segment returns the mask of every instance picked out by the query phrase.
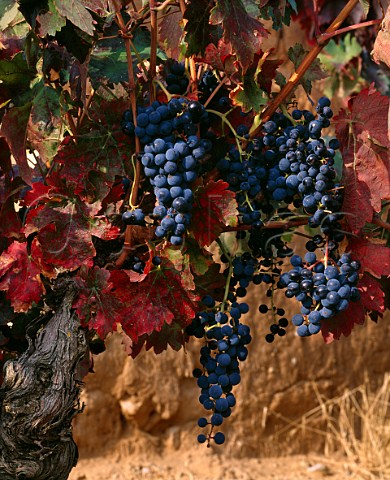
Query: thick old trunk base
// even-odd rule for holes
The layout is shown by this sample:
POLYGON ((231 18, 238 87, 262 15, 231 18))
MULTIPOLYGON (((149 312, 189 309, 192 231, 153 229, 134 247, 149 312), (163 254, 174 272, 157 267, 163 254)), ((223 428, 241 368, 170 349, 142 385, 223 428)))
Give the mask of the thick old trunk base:
POLYGON ((72 437, 71 424, 73 418, 80 410, 79 398, 81 383, 76 377, 76 370, 79 363, 88 353, 87 341, 77 318, 70 308, 74 297, 73 288, 70 286, 58 311, 37 334, 34 340, 29 339, 30 347, 16 360, 7 362, 4 368, 4 381, 0 391, 0 480, 26 479, 43 480, 66 480, 70 472, 77 462, 78 454, 77 447, 72 437))

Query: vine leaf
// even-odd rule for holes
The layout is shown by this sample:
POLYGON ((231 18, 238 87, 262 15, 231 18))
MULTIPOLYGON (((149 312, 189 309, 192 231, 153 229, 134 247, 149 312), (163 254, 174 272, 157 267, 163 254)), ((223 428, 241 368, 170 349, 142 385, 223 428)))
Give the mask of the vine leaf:
POLYGON ((165 45, 165 52, 167 53, 168 57, 173 59, 178 60, 180 56, 180 42, 183 35, 182 20, 182 15, 180 9, 176 9, 172 8, 168 15, 167 15, 161 20, 159 28, 159 38, 161 43, 165 45))
POLYGON ((217 0, 216 5, 211 12, 210 18, 210 22, 215 25, 221 24, 224 32, 224 37, 225 41, 230 42, 234 51, 235 52, 244 72, 245 73, 253 61, 254 55, 259 52, 263 38, 268 36, 268 32, 258 20, 251 15, 258 13, 258 10, 254 2, 246 0, 245 2, 238 0, 232 2, 229 0, 217 0))
POLYGON ((60 97, 60 93, 56 90, 41 83, 36 88, 36 94, 34 98, 28 125, 28 141, 31 148, 35 149, 39 152, 40 160, 48 165, 51 162, 57 151, 59 143, 61 120, 60 97))
MULTIPOLYGON (((297 6, 295 0, 261 0, 260 4, 261 8, 261 17, 266 20, 272 19, 272 28, 277 31, 282 28, 283 24, 290 25, 291 16, 297 13, 297 6)), ((312 4, 303 6, 299 9, 299 11, 306 8, 311 10, 312 4)))
POLYGON ((390 68, 390 7, 388 7, 386 13, 385 17, 382 23, 382 27, 379 31, 375 40, 374 47, 372 52, 372 56, 375 62, 378 63, 382 62, 390 68))
POLYGON ((92 37, 94 33, 94 21, 92 16, 88 10, 86 9, 81 0, 54 0, 54 4, 59 14, 67 19, 82 31, 86 33, 92 37))
POLYGON ((387 135, 388 131, 387 121, 389 106, 389 98, 371 89, 366 89, 349 100, 348 109, 342 111, 335 119, 337 136, 341 144, 341 152, 344 160, 343 175, 343 181, 345 188, 343 211, 348 214, 347 219, 353 233, 358 234, 366 222, 371 222, 373 213, 381 210, 382 199, 390 199, 390 167, 389 158, 390 140, 387 135))
POLYGON ((54 36, 60 29, 66 25, 66 19, 59 12, 55 4, 55 0, 49 0, 47 5, 48 9, 45 13, 41 13, 37 18, 37 22, 39 23, 39 32, 42 37, 49 35, 54 36))
POLYGON ((382 276, 386 276, 390 275, 390 262, 389 249, 386 245, 386 243, 379 240, 374 241, 374 239, 369 240, 362 238, 351 238, 348 245, 348 250, 352 251, 355 258, 359 259, 361 266, 361 270, 364 272, 368 272, 375 277, 379 278, 382 276))
POLYGON ((111 332, 116 329, 116 324, 121 321, 124 308, 123 304, 113 293, 114 285, 110 278, 110 272, 106 269, 97 267, 91 268, 82 265, 75 277, 75 281, 78 288, 78 294, 73 303, 72 307, 76 309, 77 314, 82 322, 90 328, 95 329, 99 336, 103 339, 111 332))
POLYGON ((146 350, 153 348, 155 353, 157 354, 161 353, 165 350, 170 346, 173 350, 178 351, 185 343, 188 339, 181 325, 175 321, 170 324, 164 323, 160 331, 158 332, 154 331, 150 336, 146 337, 146 344, 145 346, 146 350))
POLYGON ((0 31, 5 30, 8 26, 15 18, 18 12, 18 4, 13 0, 0 0, 0 31))
POLYGON ((366 19, 370 8, 370 1, 368 0, 359 0, 360 6, 362 7, 363 11, 363 19, 366 19))
POLYGON ((113 271, 111 275, 116 279, 117 291, 127 308, 122 323, 123 330, 131 337, 133 341, 137 342, 139 337, 145 334, 150 335, 155 331, 160 331, 165 323, 170 324, 174 322, 185 328, 192 320, 196 312, 198 297, 186 287, 181 278, 181 272, 175 269, 173 264, 165 258, 163 263, 148 274, 145 279, 139 282, 127 282, 123 277, 123 272, 113 271), (138 301, 142 296, 143 302, 138 301))
POLYGON ((92 235, 106 240, 114 238, 119 234, 119 229, 110 225, 105 217, 97 217, 96 215, 100 208, 100 202, 91 205, 83 202, 77 197, 69 196, 68 192, 55 187, 49 188, 36 183, 32 192, 26 197, 25 202, 26 206, 36 207, 30 209, 26 219, 25 236, 37 232, 38 236, 34 239, 35 249, 35 256, 43 258, 45 262, 49 263, 58 269, 73 271, 84 264, 89 265, 96 253, 92 240, 92 235))
MULTIPOLYGON (((126 81, 128 77, 127 55, 125 47, 122 40, 117 37, 117 32, 116 30, 111 33, 116 38, 103 39, 93 51, 90 59, 88 71, 92 80, 93 85, 97 88, 104 82, 118 83, 126 81)), ((145 59, 150 57, 150 30, 143 28, 137 28, 131 41, 138 56, 133 55, 133 62, 138 63, 140 58, 145 59)), ((159 47, 157 50, 157 57, 162 60, 166 60, 166 55, 159 47)))
POLYGON ((348 337, 351 333, 355 325, 363 325, 365 321, 366 311, 361 301, 356 302, 351 302, 346 310, 327 320, 322 320, 321 325, 321 330, 325 343, 329 344, 334 340, 339 340, 342 335, 348 337))
MULTIPOLYGON (((15 209, 15 199, 17 199, 20 192, 26 188, 26 185, 20 177, 16 177, 12 181, 7 189, 0 189, 0 236, 6 237, 9 239, 13 238, 22 240, 23 236, 20 232, 22 227, 22 222, 18 213, 15 209)), ((6 247, 0 243, 0 252, 2 247, 6 247)), ((2 167, 1 160, 0 162, 0 167, 2 167)), ((3 171, 7 171, 5 168, 3 171)))
POLYGON ((176 271, 180 272, 181 278, 181 282, 184 289, 191 290, 195 290, 194 278, 190 267, 189 256, 188 254, 176 249, 169 246, 165 246, 162 250, 157 250, 158 255, 167 258, 173 264, 176 271))
POLYGON ((45 292, 43 284, 40 277, 40 270, 39 266, 27 252, 27 243, 13 242, 6 251, 0 255, 0 290, 6 290, 6 297, 10 302, 16 312, 27 312, 33 305, 38 303, 45 292))
POLYGON ((83 131, 77 138, 77 143, 70 136, 64 139, 53 162, 61 168, 61 176, 66 180, 67 186, 79 195, 85 196, 92 201, 106 197, 117 176, 121 177, 126 174, 125 164, 129 156, 129 140, 122 131, 120 125, 121 114, 125 109, 125 100, 108 102, 97 98, 89 112, 89 120, 84 127, 83 131))
POLYGON ((368 274, 364 274, 362 278, 359 281, 359 288, 361 295, 361 301, 363 305, 367 311, 375 311, 381 314, 385 311, 385 295, 383 291, 379 282, 368 274))
POLYGON ((213 265, 212 254, 199 246, 198 242, 193 239, 189 237, 186 240, 186 253, 189 257, 191 270, 195 276, 201 276, 205 275, 209 268, 213 265))
POLYGON ((326 343, 330 343, 334 340, 340 339, 341 335, 349 336, 355 325, 363 325, 368 312, 373 311, 377 312, 381 315, 385 309, 385 296, 380 284, 377 280, 365 272, 360 280, 358 286, 361 297, 358 302, 351 302, 345 311, 328 320, 323 320, 321 324, 321 332, 326 343))
MULTIPOLYGON (((328 73, 323 70, 320 61, 317 57, 312 63, 305 73, 300 81, 305 91, 310 95, 312 88, 312 82, 314 81, 323 79, 329 77, 328 73)), ((289 59, 293 62, 295 69, 301 64, 307 53, 301 44, 297 43, 293 47, 289 47, 288 54, 289 59)))
POLYGON ((210 25, 209 19, 211 8, 209 0, 190 0, 186 7, 184 18, 186 20, 185 29, 186 34, 184 39, 187 43, 187 50, 186 55, 189 56, 199 54, 203 54, 207 45, 212 41, 212 35, 215 30, 214 26, 210 25))
MULTIPOLYGON (((4 58, 0 60, 0 76, 1 80, 0 87, 0 105, 7 100, 11 99, 14 94, 19 94, 29 88, 31 79, 34 78, 34 73, 29 68, 27 64, 23 53, 19 51, 10 58, 4 58)), ((9 46, 13 49, 19 47, 15 41, 14 44, 9 46)), ((12 55, 12 50, 9 54, 12 55)))
POLYGON ((252 64, 244 75, 241 83, 231 92, 230 97, 234 105, 240 106, 244 112, 248 112, 253 109, 256 114, 260 112, 268 100, 268 96, 271 92, 272 81, 276 74, 276 70, 282 62, 275 60, 268 60, 267 58, 272 50, 265 52, 260 51, 260 53, 255 55, 254 60, 252 64))
POLYGON ((32 102, 19 107, 14 107, 7 111, 3 118, 0 131, 0 136, 5 138, 19 168, 20 174, 26 183, 31 183, 33 170, 29 166, 27 160, 26 147, 27 131, 27 127, 32 106, 32 102))
POLYGON ((195 238, 201 246, 209 246, 220 234, 224 229, 225 226, 235 227, 238 222, 238 215, 237 204, 234 193, 228 189, 229 184, 221 180, 216 181, 210 181, 206 184, 200 184, 195 192, 195 198, 193 210, 193 216, 191 225, 191 229, 195 238))

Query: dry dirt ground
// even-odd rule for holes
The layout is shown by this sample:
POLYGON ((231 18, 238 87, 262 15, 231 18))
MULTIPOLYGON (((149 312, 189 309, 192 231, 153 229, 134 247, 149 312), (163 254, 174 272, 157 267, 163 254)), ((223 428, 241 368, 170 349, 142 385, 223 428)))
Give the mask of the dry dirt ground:
MULTIPOLYGON (((108 457, 99 457, 80 460, 78 465, 71 474, 68 480, 317 480, 322 478, 332 480, 361 480, 369 478, 360 473, 356 466, 349 466, 341 460, 336 462, 326 458, 317 456, 293 456, 257 459, 230 459, 212 452, 197 447, 191 452, 179 452, 161 457, 123 457, 119 454, 108 457)), ((382 480, 389 480, 384 477, 378 476, 382 480)))

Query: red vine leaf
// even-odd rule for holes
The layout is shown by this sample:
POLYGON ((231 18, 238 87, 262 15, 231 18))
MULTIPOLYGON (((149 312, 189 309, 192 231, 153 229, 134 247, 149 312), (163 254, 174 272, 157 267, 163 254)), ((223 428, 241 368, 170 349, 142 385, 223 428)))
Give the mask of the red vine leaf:
POLYGON ((161 353, 165 350, 170 346, 173 350, 178 351, 184 345, 188 338, 185 334, 181 325, 175 321, 170 324, 164 323, 162 328, 160 332, 153 332, 146 340, 146 350, 153 348, 155 353, 157 354, 161 353))
POLYGON ((221 71, 225 71, 229 75, 231 75, 237 71, 237 67, 233 66, 233 62, 227 60, 231 60, 235 61, 235 57, 232 50, 232 46, 230 42, 226 42, 224 39, 220 39, 217 47, 215 44, 211 43, 206 47, 205 52, 202 58, 194 59, 197 61, 207 63, 215 69, 221 71))
POLYGON ((378 63, 382 62, 390 68, 390 6, 388 6, 385 17, 383 20, 381 29, 378 32, 377 36, 375 40, 374 48, 372 52, 372 56, 375 62, 378 63))
POLYGON ((346 310, 327 320, 322 320, 321 325, 321 330, 325 343, 330 343, 334 340, 340 340, 341 335, 348 337, 351 333, 356 323, 357 325, 363 325, 365 320, 366 311, 361 301, 356 302, 351 302, 346 310))
POLYGON ((235 199, 235 193, 228 189, 229 184, 219 179, 217 182, 209 181, 206 185, 202 184, 196 189, 191 229, 195 238, 201 246, 208 246, 217 238, 224 229, 225 225, 233 227, 237 225, 238 217, 237 203, 235 199))
POLYGON ((389 249, 383 241, 371 239, 371 241, 363 238, 351 238, 348 245, 348 250, 352 250, 354 258, 357 258, 361 263, 361 268, 362 272, 369 272, 375 277, 379 278, 382 276, 386 276, 390 275, 390 260, 389 249))
POLYGON ((390 198, 390 165, 389 158, 390 140, 388 136, 388 122, 389 98, 371 89, 365 89, 349 101, 347 110, 342 110, 335 119, 337 136, 341 144, 341 151, 344 160, 343 179, 345 190, 343 209, 347 214, 347 219, 353 233, 357 234, 366 223, 372 220, 373 212, 380 212, 382 200, 390 198))
POLYGON ((364 274, 362 278, 359 281, 359 288, 361 295, 361 300, 362 304, 367 311, 375 311, 381 313, 385 312, 385 304, 384 306, 385 295, 383 291, 379 282, 368 274, 364 274))
POLYGON ((32 107, 32 103, 29 103, 20 107, 14 107, 7 111, 3 117, 0 132, 0 136, 5 138, 20 170, 20 174, 26 183, 31 183, 33 170, 29 166, 27 162, 26 147, 27 131, 27 127, 30 116, 30 112, 32 107))
POLYGON ((268 36, 268 32, 259 21, 248 13, 246 7, 249 5, 258 11, 256 6, 251 2, 244 2, 237 0, 233 2, 229 0, 217 0, 216 5, 211 12, 210 21, 214 25, 221 24, 224 31, 224 40, 231 43, 233 49, 242 67, 244 74, 252 62, 255 54, 259 52, 263 38, 268 36))
POLYGON ((6 297, 10 302, 16 312, 27 312, 35 302, 36 305, 40 300, 45 291, 43 284, 40 277, 40 269, 36 262, 29 255, 27 251, 27 243, 13 242, 9 247, 0 257, 0 290, 6 290, 6 297))
POLYGON ((96 217, 95 215, 100 207, 100 202, 90 205, 81 201, 78 197, 70 197, 64 194, 60 190, 52 189, 34 183, 34 188, 25 199, 36 208, 31 208, 27 216, 25 230, 26 236, 38 231, 36 239, 36 255, 42 255, 46 263, 51 263, 54 267, 66 270, 74 270, 84 264, 88 265, 96 253, 92 240, 92 235, 107 240, 115 238, 119 233, 119 229, 110 225, 105 217, 96 217))
POLYGON ((116 287, 115 291, 116 296, 121 299, 126 306, 121 323, 124 330, 135 344, 143 334, 150 335, 155 331, 159 333, 165 324, 177 322, 183 329, 191 322, 196 312, 198 297, 184 287, 181 277, 181 272, 177 271, 169 260, 164 260, 162 265, 150 271, 144 280, 132 283, 123 271, 113 271, 110 276, 116 287), (142 303, 138 300, 142 298, 142 303))
POLYGON ((72 305, 76 310, 77 314, 82 322, 90 328, 96 330, 99 336, 103 339, 112 331, 116 329, 116 323, 121 322, 125 308, 122 302, 113 294, 114 284, 110 280, 110 271, 96 266, 92 269, 84 266, 82 266, 75 277, 75 281, 79 291, 72 305))
POLYGON ((89 112, 89 120, 85 125, 82 132, 75 143, 72 138, 68 137, 63 141, 54 160, 55 163, 61 166, 61 176, 66 180, 67 186, 73 190, 76 194, 87 197, 90 201, 105 197, 118 176, 123 177, 126 173, 125 163, 130 161, 128 137, 122 132, 120 125, 121 116, 126 107, 124 100, 107 102, 96 98, 89 112))

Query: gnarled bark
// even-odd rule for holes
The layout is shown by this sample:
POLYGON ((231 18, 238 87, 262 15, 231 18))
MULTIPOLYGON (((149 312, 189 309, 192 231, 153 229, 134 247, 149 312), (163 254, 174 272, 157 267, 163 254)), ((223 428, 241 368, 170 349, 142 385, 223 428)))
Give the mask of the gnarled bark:
POLYGON ((78 449, 72 437, 71 422, 74 416, 80 412, 79 398, 81 383, 76 377, 76 370, 79 363, 88 352, 88 348, 84 332, 81 328, 77 316, 71 312, 71 305, 75 294, 73 286, 69 285, 60 307, 43 328, 37 332, 35 339, 29 339, 29 348, 18 359, 7 362, 4 368, 4 381, 0 391, 0 480, 30 479, 39 480, 65 480, 77 462, 78 456, 78 449))

